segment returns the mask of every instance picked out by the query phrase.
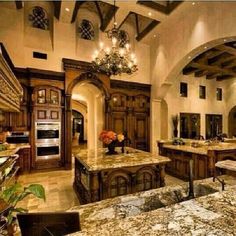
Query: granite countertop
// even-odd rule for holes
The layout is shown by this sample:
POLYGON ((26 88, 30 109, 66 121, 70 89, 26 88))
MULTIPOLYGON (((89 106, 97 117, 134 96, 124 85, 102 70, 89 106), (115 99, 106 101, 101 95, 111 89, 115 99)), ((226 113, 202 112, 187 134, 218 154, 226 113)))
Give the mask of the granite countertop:
POLYGON ((125 153, 121 153, 121 152, 115 155, 106 155, 107 148, 91 149, 82 150, 77 154, 74 156, 86 167, 88 171, 97 171, 110 169, 119 168, 139 166, 156 164, 164 164, 170 161, 170 159, 166 157, 158 155, 153 154, 139 150, 127 147, 125 147, 125 153))
POLYGON ((198 147, 193 147, 189 145, 182 145, 164 144, 163 147, 166 148, 167 148, 181 151, 194 153, 203 155, 207 155, 209 149, 210 150, 221 151, 228 150, 232 150, 236 149, 236 144, 234 143, 217 143, 219 144, 211 145, 203 144, 198 147))
POLYGON ((0 157, 8 156, 16 154, 20 149, 29 148, 31 147, 29 143, 20 143, 18 144, 7 144, 9 145, 7 150, 1 151, 0 152, 0 157))
MULTIPOLYGON (((187 183, 182 185, 172 186, 152 190, 109 199, 94 203, 72 208, 71 211, 78 211, 80 214, 81 231, 70 235, 76 236, 85 235, 111 235, 115 236, 126 235, 196 235, 227 236, 236 234, 236 179, 229 176, 222 176, 225 180, 227 184, 226 191, 215 192, 205 196, 181 202, 179 200, 187 194, 187 183)), ((211 179, 195 181, 195 187, 203 186, 205 189, 209 188, 207 193, 213 192, 220 189, 219 182, 212 182, 212 177, 211 179)))

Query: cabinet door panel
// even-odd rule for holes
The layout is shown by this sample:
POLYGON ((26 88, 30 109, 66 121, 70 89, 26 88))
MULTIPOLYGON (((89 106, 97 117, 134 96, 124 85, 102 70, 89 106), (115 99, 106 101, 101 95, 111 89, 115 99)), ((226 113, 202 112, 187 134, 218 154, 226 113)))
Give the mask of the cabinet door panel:
POLYGON ((50 113, 50 119, 57 120, 59 119, 59 111, 57 111, 51 110, 50 113))
POLYGON ((112 125, 111 129, 115 132, 118 133, 122 133, 127 130, 126 127, 127 129, 126 118, 126 114, 124 112, 121 112, 117 113, 113 113, 112 116, 112 125))
POLYGON ((145 113, 136 113, 134 119, 135 120, 134 125, 134 136, 135 148, 143 150, 148 150, 148 119, 145 113))
POLYGON ((37 110, 37 119, 47 119, 47 110, 37 110))

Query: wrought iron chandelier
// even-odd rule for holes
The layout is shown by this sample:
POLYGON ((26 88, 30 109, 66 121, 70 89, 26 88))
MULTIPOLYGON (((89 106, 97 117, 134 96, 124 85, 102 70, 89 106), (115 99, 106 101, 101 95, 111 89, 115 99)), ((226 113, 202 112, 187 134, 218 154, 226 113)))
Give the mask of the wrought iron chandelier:
MULTIPOLYGON (((134 73, 138 70, 137 65, 137 61, 134 53, 132 53, 131 54, 129 41, 128 40, 125 44, 121 43, 122 37, 122 31, 117 28, 116 18, 114 13, 114 23, 113 28, 107 31, 106 30, 107 36, 110 40, 111 39, 112 44, 111 48, 107 47, 105 48, 103 42, 100 42, 100 50, 96 50, 93 56, 93 60, 92 63, 93 67, 97 72, 101 72, 105 73, 109 75, 119 75, 123 73, 130 74, 134 73)), ((115 0, 114 2, 114 11, 115 9, 115 0)))

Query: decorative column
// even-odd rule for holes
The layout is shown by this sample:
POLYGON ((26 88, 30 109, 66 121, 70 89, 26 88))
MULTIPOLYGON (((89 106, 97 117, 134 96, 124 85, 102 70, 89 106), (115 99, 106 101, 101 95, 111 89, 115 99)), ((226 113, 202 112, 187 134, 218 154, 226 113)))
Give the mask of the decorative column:
POLYGON ((161 103, 161 99, 152 99, 151 102, 151 119, 150 140, 150 148, 152 153, 158 153, 157 139, 158 140, 162 139, 161 138, 161 103))
POLYGON ((71 123, 72 124, 71 120, 72 114, 71 94, 65 94, 65 168, 67 169, 71 169, 72 167, 72 127, 71 123))

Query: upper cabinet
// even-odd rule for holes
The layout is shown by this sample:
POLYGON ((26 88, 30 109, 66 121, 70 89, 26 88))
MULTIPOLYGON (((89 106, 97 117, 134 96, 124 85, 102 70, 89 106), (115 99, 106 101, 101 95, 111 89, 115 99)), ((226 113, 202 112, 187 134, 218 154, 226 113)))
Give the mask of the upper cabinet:
POLYGON ((61 96, 61 92, 59 89, 50 87, 51 86, 41 86, 36 88, 34 93, 33 96, 33 101, 34 105, 49 105, 60 106, 61 102, 60 100, 61 96))
POLYGON ((0 43, 0 110, 8 111, 13 112, 19 112, 20 108, 20 102, 22 97, 23 91, 21 86, 19 82, 12 71, 12 70, 10 66, 12 66, 7 63, 7 59, 10 60, 9 55, 7 53, 3 45, 3 44, 0 43))

